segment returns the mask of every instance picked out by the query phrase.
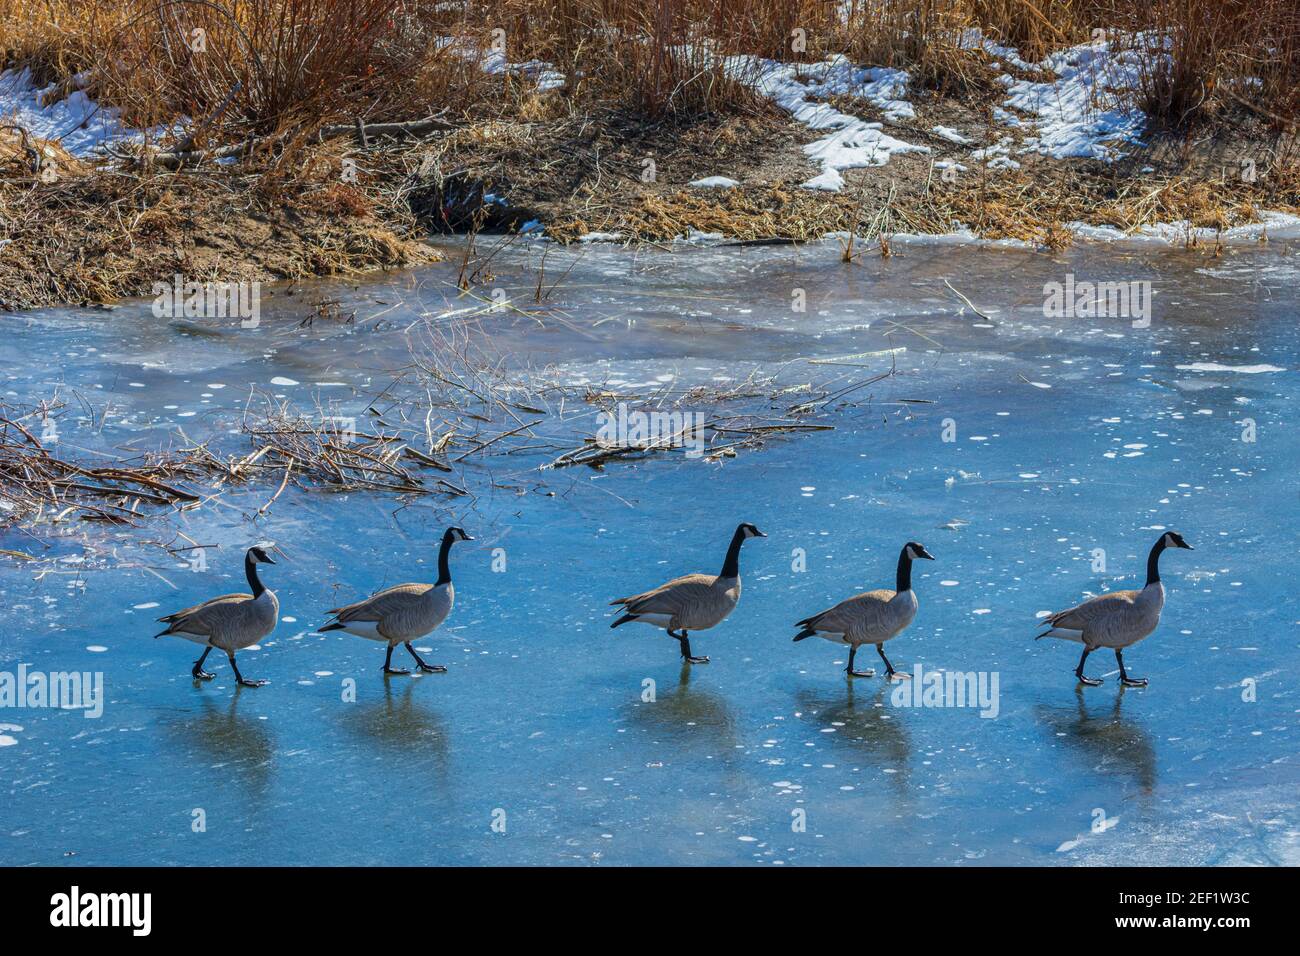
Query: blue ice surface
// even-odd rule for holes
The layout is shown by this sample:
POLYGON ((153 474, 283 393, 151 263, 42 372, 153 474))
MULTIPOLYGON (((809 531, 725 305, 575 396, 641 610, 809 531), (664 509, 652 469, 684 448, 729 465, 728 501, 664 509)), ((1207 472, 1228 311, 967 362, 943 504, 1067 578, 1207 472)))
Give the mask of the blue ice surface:
MULTIPOLYGON (((1297 756, 1296 439, 1298 242, 1207 250, 1096 244, 1061 252, 919 245, 845 266, 833 243, 793 249, 550 250, 544 268, 558 283, 544 307, 532 302, 541 245, 512 246, 493 262, 494 280, 520 307, 476 319, 499 353, 573 381, 634 389, 662 380, 723 383, 781 367, 789 381, 842 372, 847 384, 897 363, 897 375, 845 399, 832 432, 781 438, 717 464, 667 455, 605 468, 537 472, 541 458, 481 459, 459 467, 473 501, 289 490, 259 519, 274 484, 228 488, 198 509, 131 528, 11 529, 0 546, 37 555, 34 565, 0 557, 0 671, 103 671, 106 701, 101 719, 53 709, 0 709, 0 864, 891 864, 1300 863, 1297 756), (892 586, 898 548, 920 539, 938 558, 916 566, 917 621, 886 648, 896 666, 998 675, 998 709, 900 707, 881 678, 847 680, 845 649, 818 639, 792 644, 793 622, 862 589, 892 586), (433 580, 438 535, 452 522, 479 539, 452 552, 458 604, 445 627, 416 645, 449 674, 384 679, 381 644, 314 631, 330 607, 402 580, 433 580), (1159 629, 1125 656, 1149 688, 1121 690, 1113 657, 1100 651, 1088 663, 1102 688, 1076 688, 1077 644, 1034 640, 1038 615, 1107 589, 1142 586, 1147 549, 1164 529, 1179 529, 1196 548, 1163 557, 1168 602, 1159 629), (242 549, 269 538, 288 556, 263 574, 289 617, 240 666, 270 686, 237 690, 220 655, 209 659, 218 679, 198 687, 188 677, 195 646, 152 636, 159 614, 243 586, 242 549), (769 533, 742 551, 743 597, 731 619, 691 640, 713 662, 684 669, 673 640, 642 624, 611 631, 609 600, 690 571, 717 571, 733 527, 743 519, 769 533), (1151 280, 1156 304, 1150 329, 1119 318, 1044 318, 1043 285, 1081 278, 1151 280), (214 547, 201 574, 164 550, 179 532, 214 547), (991 317, 982 321, 943 287, 945 278, 991 317), (793 289, 805 290, 807 311, 792 312, 793 289), (1105 549, 1106 574, 1094 572, 1094 549, 1105 549)), ((63 447, 155 449, 208 438, 248 452, 237 425, 251 388, 357 413, 427 341, 426 326, 458 307, 455 261, 370 282, 268 289, 259 330, 153 317, 146 301, 108 312, 60 310, 5 316, 0 352, 6 402, 64 399, 63 447), (357 320, 298 326, 308 300, 333 295, 357 320)))

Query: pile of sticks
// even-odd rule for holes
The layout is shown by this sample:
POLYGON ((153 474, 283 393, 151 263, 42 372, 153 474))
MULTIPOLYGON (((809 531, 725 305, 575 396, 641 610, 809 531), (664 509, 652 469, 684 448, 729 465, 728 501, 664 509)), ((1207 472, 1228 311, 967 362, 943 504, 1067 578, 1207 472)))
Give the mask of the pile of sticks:
POLYGON ((284 470, 285 482, 291 474, 296 482, 343 491, 369 490, 403 494, 435 494, 468 495, 467 491, 443 476, 430 476, 427 471, 452 472, 451 466, 438 455, 446 445, 430 454, 417 449, 399 432, 387 433, 381 425, 372 431, 361 430, 356 422, 326 416, 321 420, 286 412, 245 423, 244 430, 256 448, 248 457, 229 463, 230 476, 237 479, 260 465, 284 470))
POLYGON ((110 467, 91 467, 60 456, 56 438, 43 442, 38 434, 56 409, 46 405, 37 410, 23 410, 0 404, 0 523, 26 518, 47 516, 55 522, 72 516, 84 520, 126 524, 150 515, 194 505, 201 497, 177 484, 201 476, 190 464, 163 454, 149 455, 130 463, 117 461, 110 467))

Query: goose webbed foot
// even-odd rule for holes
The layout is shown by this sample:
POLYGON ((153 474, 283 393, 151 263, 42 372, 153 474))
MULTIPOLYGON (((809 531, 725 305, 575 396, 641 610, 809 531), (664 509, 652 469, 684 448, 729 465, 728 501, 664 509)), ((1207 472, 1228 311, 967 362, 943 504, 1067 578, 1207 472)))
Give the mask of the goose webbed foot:
POLYGON ((1130 678, 1127 674, 1120 649, 1116 649, 1116 657, 1120 672, 1120 676, 1121 684, 1126 687, 1144 687, 1148 685, 1148 680, 1145 678, 1130 678))
POLYGON ((878 653, 886 667, 885 679, 890 681, 898 679, 910 679, 911 675, 907 673, 901 673, 895 670, 891 663, 883 651, 883 644, 876 644, 878 653))
POLYGON ((202 666, 211 650, 209 645, 204 651, 200 657, 194 664, 191 672, 192 676, 195 680, 209 680, 214 679, 215 675, 203 670, 202 666))
POLYGON ((409 675, 410 671, 405 669, 393 668, 391 664, 391 658, 394 647, 391 643, 387 648, 387 652, 383 669, 384 675, 404 676, 409 675))
POLYGON ((1088 678, 1084 673, 1084 666, 1087 658, 1093 649, 1085 646, 1078 664, 1074 673, 1080 683, 1087 686, 1095 687, 1103 685, 1103 680, 1088 678))
POLYGON ((431 665, 424 661, 415 650, 409 641, 404 645, 415 661, 419 670, 423 673, 447 673, 447 668, 442 665, 431 665))
POLYGON ((229 654, 228 659, 239 686, 256 688, 267 684, 268 680, 251 680, 244 678, 238 668, 233 654, 229 654))
POLYGON ((871 678, 875 676, 875 669, 869 669, 862 671, 855 669, 855 660, 857 649, 857 645, 851 645, 849 659, 844 672, 851 677, 856 677, 871 678))
POLYGON ((684 662, 692 664, 696 664, 709 663, 709 656, 692 656, 688 634, 684 629, 679 634, 675 634, 669 629, 668 634, 678 640, 681 646, 681 655, 684 662))

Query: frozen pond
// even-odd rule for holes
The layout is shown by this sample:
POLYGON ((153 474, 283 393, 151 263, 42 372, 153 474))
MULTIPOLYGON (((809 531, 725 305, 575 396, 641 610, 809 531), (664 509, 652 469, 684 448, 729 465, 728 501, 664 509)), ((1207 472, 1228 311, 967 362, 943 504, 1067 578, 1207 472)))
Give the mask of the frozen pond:
MULTIPOLYGON (((106 703, 99 719, 57 709, 0 708, 0 863, 7 864, 972 864, 1300 863, 1299 605, 1290 566, 1300 532, 1296 503, 1300 242, 1276 239, 1210 254, 1158 246, 1082 246, 1062 253, 920 244, 845 266, 836 247, 550 251, 551 308, 531 314, 540 247, 503 251, 487 284, 530 306, 480 317, 495 349, 513 361, 607 387, 724 381, 815 359, 839 361, 847 384, 896 367, 896 374, 846 398, 830 432, 780 438, 719 464, 667 455, 608 467, 536 471, 551 455, 483 458, 460 473, 475 499, 416 499, 286 490, 266 516, 251 518, 275 487, 232 488, 194 511, 130 528, 4 533, 0 546, 39 557, 28 564, 0 556, 0 672, 102 671, 106 703), (901 707, 883 679, 846 679, 844 649, 818 639, 793 644, 794 622, 864 588, 892 587, 899 546, 919 539, 938 559, 916 565, 917 621, 886 648, 896 667, 997 675, 996 717, 972 707, 901 707), (447 626, 416 645, 449 673, 384 679, 382 646, 342 634, 315 634, 326 609, 402 580, 432 580, 441 529, 454 522, 477 537, 452 553, 458 603, 447 626), (1159 629, 1125 656, 1150 687, 1121 690, 1113 656, 1099 651, 1087 666, 1103 687, 1075 687, 1076 644, 1034 640, 1037 616, 1106 589, 1142 587, 1148 547, 1168 527, 1197 548, 1166 553, 1160 566, 1169 597, 1159 629), (271 638, 240 656, 241 669, 269 686, 237 690, 225 660, 210 660, 218 679, 195 687, 192 644, 152 637, 158 615, 243 586, 242 549, 266 538, 288 558, 263 571, 286 615, 271 638), (716 572, 737 521, 765 530, 740 556, 745 594, 731 619, 691 640, 712 663, 684 669, 674 641, 644 625, 610 630, 611 600, 689 571, 716 572), (1067 280, 1148 281, 1154 294, 1149 328, 1126 317, 1045 317, 1045 284, 1067 280), (213 548, 201 573, 163 551, 179 531, 213 548), (990 317, 980 319, 943 285, 945 279, 990 317)), ((459 308, 455 262, 361 284, 321 284, 266 300, 258 327, 154 319, 148 304, 4 316, 0 360, 7 402, 69 401, 61 445, 153 449, 235 430, 251 385, 308 407, 319 399, 358 415, 408 358, 418 314, 459 308), (358 319, 299 327, 305 300, 323 293, 358 319)))

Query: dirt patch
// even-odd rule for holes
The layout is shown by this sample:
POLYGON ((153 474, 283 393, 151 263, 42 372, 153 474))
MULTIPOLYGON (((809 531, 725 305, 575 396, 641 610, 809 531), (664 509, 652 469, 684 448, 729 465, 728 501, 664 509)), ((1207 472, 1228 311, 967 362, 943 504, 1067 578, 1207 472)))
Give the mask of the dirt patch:
MULTIPOLYGON (((1080 222, 1129 230, 1159 222, 1189 221, 1196 227, 1225 228, 1257 220, 1260 210, 1300 211, 1300 177, 1287 149, 1260 125, 1240 124, 1190 143, 1158 137, 1117 162, 1054 158, 1018 151, 1026 134, 995 121, 994 110, 1006 96, 988 72, 966 74, 957 92, 915 90, 916 118, 902 121, 887 120, 874 105, 854 97, 837 97, 832 106, 882 125, 892 136, 930 148, 930 153, 895 154, 886 166, 845 172, 846 188, 840 193, 816 192, 799 186, 818 172, 801 148, 819 136, 773 108, 757 115, 648 124, 616 111, 576 116, 554 107, 554 115, 525 123, 493 122, 454 133, 426 148, 416 166, 414 196, 433 197, 416 209, 427 226, 448 229, 445 200, 449 181, 460 194, 491 194, 495 206, 478 220, 484 229, 511 229, 536 221, 544 224, 547 236, 567 243, 590 233, 615 234, 625 241, 665 241, 700 231, 738 240, 809 240, 835 231, 944 233, 964 228, 985 239, 1009 238, 1054 245, 1070 242, 1068 224, 1080 222), (1015 164, 996 169, 970 157, 970 150, 1003 142, 1015 164), (731 189, 690 187, 690 181, 711 176, 725 176, 741 184, 731 189), (936 126, 958 131, 971 142, 959 144, 934 131, 936 126), (1253 181, 1243 174, 1242 157, 1255 157, 1253 181), (944 174, 945 161, 965 168, 944 174)), ((472 222, 472 211, 459 210, 454 222, 472 222)))

